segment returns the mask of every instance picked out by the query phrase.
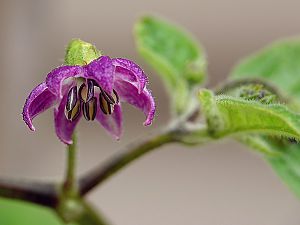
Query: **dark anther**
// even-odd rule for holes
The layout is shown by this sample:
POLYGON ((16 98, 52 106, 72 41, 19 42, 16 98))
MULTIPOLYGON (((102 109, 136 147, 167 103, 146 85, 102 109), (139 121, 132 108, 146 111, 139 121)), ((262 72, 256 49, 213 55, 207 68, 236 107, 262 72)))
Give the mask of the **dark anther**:
POLYGON ((66 106, 65 107, 65 114, 67 119, 71 121, 75 120, 78 116, 80 113, 80 101, 78 101, 77 91, 77 87, 75 86, 73 87, 72 87, 68 93, 66 106))
POLYGON ((87 80, 87 87, 85 83, 82 84, 79 89, 79 94, 81 101, 86 102, 90 101, 90 100, 94 95, 94 84, 93 80, 89 80, 91 79, 87 80))
POLYGON ((77 101, 75 105, 70 111, 66 111, 65 113, 68 120, 73 121, 79 116, 80 112, 80 101, 77 101))
POLYGON ((100 88, 99 84, 94 80, 90 80, 92 81, 94 86, 100 88))
POLYGON ((88 79, 87 83, 88 85, 88 96, 87 101, 89 101, 93 96, 94 98, 94 84, 93 80, 88 79))
POLYGON ((114 98, 105 91, 100 87, 100 90, 102 94, 106 101, 110 103, 111 104, 115 104, 115 102, 114 98))
POLYGON ((109 102, 108 100, 105 96, 104 92, 100 92, 99 97, 99 99, 100 107, 103 113, 107 115, 107 114, 111 114, 113 110, 112 110, 113 105, 110 100, 109 102))
POLYGON ((119 102, 119 97, 116 91, 114 89, 113 91, 114 97, 113 95, 115 103, 118 104, 119 102))
POLYGON ((66 105, 66 109, 68 112, 72 110, 75 106, 77 101, 77 87, 75 86, 73 87, 72 87, 68 93, 67 101, 66 105))
POLYGON ((94 120, 97 112, 97 99, 94 97, 93 97, 87 102, 83 102, 82 105, 82 111, 84 116, 87 121, 92 120, 94 120))

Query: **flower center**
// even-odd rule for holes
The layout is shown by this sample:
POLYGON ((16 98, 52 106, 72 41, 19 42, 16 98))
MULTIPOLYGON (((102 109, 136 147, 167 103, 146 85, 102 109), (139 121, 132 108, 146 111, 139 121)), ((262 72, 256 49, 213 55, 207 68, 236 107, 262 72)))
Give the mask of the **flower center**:
POLYGON ((68 120, 73 121, 79 116, 81 109, 85 119, 88 121, 95 119, 97 112, 97 98, 95 97, 95 93, 99 93, 98 100, 99 98, 99 103, 101 111, 106 115, 112 114, 114 109, 114 105, 119 103, 119 98, 117 92, 113 89, 113 95, 109 94, 101 88, 101 86, 97 84, 94 80, 89 79, 84 83, 79 86, 81 87, 74 86, 69 90, 67 98, 67 102, 65 106, 65 115, 68 120))

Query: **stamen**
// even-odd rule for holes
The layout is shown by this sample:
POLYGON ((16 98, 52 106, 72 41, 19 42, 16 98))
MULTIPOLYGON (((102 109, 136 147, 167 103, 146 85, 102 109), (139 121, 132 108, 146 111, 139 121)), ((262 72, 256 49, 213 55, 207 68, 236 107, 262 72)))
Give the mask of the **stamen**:
POLYGON ((100 92, 99 97, 100 109, 101 109, 103 113, 107 115, 108 114, 110 115, 113 111, 113 104, 105 98, 105 95, 103 95, 103 92, 100 92))
POLYGON ((80 112, 80 101, 77 101, 74 107, 69 111, 66 110, 65 112, 66 116, 67 119, 71 121, 73 121, 79 116, 80 112))
POLYGON ((68 112, 72 110, 75 106, 77 101, 77 87, 75 86, 73 87, 72 87, 68 93, 67 101, 66 105, 66 109, 68 112))
POLYGON ((84 116, 87 121, 92 120, 94 120, 97 112, 97 99, 94 97, 93 97, 90 99, 91 100, 85 103, 84 101, 82 106, 83 114, 84 116))
POLYGON ((113 97, 116 104, 120 103, 119 102, 119 97, 116 91, 114 89, 113 91, 113 95, 114 93, 113 97))
POLYGON ((88 80, 87 82, 88 86, 88 96, 87 101, 88 101, 94 97, 94 84, 93 80, 89 79, 88 80))
POLYGON ((114 98, 105 91, 100 87, 100 89, 104 98, 105 98, 105 100, 111 104, 115 104, 115 102, 114 98))
POLYGON ((92 81, 94 86, 100 88, 99 84, 94 80, 90 80, 92 81))
POLYGON ((79 95, 81 100, 85 102, 88 102, 94 95, 94 82, 92 80, 88 79, 87 82, 87 87, 85 83, 82 84, 79 89, 79 95))

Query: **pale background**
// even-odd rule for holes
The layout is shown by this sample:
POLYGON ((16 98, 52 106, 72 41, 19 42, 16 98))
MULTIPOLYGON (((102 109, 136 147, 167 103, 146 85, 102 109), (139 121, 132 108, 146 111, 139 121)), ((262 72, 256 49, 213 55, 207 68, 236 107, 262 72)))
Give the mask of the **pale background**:
MULTIPOLYGON (((125 122, 125 133, 121 142, 116 142, 108 136, 98 124, 82 121, 79 128, 79 140, 80 152, 79 173, 83 172, 116 153, 127 143, 142 136, 146 136, 165 123, 169 116, 167 96, 160 81, 156 75, 136 53, 132 36, 132 27, 135 20, 145 13, 155 13, 176 22, 192 32, 206 48, 209 61, 209 70, 211 85, 225 79, 231 68, 238 59, 279 38, 299 34, 300 1, 253 0, 245 1, 240 0, 206 1, 187 0, 171 1, 156 0, 146 1, 92 1, 60 0, 43 1, 39 0, 17 1, 0 0, 0 91, 1 95, 0 120, 0 175, 50 180, 61 178, 64 165, 64 146, 59 142, 54 133, 52 111, 44 113, 34 121, 37 129, 35 133, 30 132, 21 119, 21 110, 26 97, 34 86, 41 82, 49 71, 62 63, 65 46, 71 38, 77 37, 95 44, 107 54, 111 56, 127 57, 135 60, 143 67, 150 77, 150 86, 156 98, 158 107, 156 119, 152 128, 142 127, 143 115, 131 107, 124 106, 125 122)), ((232 141, 225 140, 212 145, 188 149, 173 145, 162 148, 137 161, 89 195, 89 199, 116 225, 202 225, 298 225, 300 221, 300 203, 279 180, 270 168, 257 154, 232 141)))

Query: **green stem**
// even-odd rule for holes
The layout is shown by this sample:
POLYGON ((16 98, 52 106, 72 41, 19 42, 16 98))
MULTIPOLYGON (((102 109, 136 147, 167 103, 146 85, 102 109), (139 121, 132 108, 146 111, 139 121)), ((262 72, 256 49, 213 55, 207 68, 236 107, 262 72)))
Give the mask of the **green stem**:
POLYGON ((59 217, 66 223, 75 223, 81 225, 106 225, 109 223, 106 223, 99 213, 94 210, 92 206, 85 201, 81 196, 79 196, 78 188, 76 176, 76 164, 77 142, 77 138, 74 132, 72 139, 73 143, 67 146, 67 164, 65 177, 61 193, 60 194, 59 203, 56 208, 56 211, 59 217))
POLYGON ((63 190, 64 194, 71 196, 76 196, 78 192, 76 177, 76 161, 77 145, 77 141, 76 134, 74 133, 72 138, 73 142, 72 144, 67 146, 67 166, 64 184, 63 185, 63 190))

